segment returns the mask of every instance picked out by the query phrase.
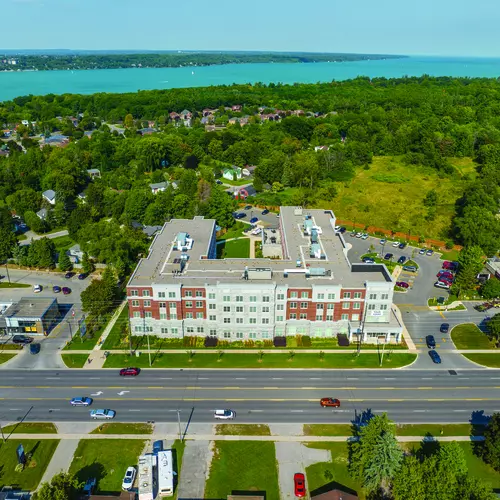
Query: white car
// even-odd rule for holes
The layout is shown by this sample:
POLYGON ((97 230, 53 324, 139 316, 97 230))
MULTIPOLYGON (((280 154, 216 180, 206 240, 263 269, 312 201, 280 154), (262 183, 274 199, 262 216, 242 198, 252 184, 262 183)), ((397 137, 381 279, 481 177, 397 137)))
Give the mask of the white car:
POLYGON ((396 241, 391 245, 396 248, 399 247, 400 243, 397 241, 396 241))
POLYGON ((250 232, 252 233, 250 234, 255 235, 259 235, 261 233, 262 229, 260 228, 256 228, 250 232))
POLYGON ((35 284, 33 287, 33 292, 36 293, 40 293, 42 290, 42 286, 38 284, 35 284))
POLYGON ((105 420, 112 419, 115 417, 115 411, 108 409, 95 409, 97 410, 92 410, 90 413, 91 418, 96 419, 101 419, 105 420))
POLYGON ((132 466, 131 466, 127 468, 122 484, 122 489, 128 491, 132 489, 135 480, 136 474, 136 468, 132 466))
POLYGON ((448 289, 450 289, 450 285, 447 283, 439 281, 438 281, 434 283, 434 287, 448 289))
POLYGON ((235 412, 231 410, 227 409, 225 410, 215 410, 214 413, 214 417, 215 419, 226 420, 231 420, 235 418, 235 412))
POLYGON ((364 233, 361 237, 361 239, 365 240, 367 239, 369 235, 366 233, 364 233))
POLYGON ((341 230, 341 226, 338 226, 338 225, 334 227, 334 231, 337 232, 339 232, 341 230))
POLYGON ((364 233, 359 232, 355 235, 357 239, 358 238, 361 238, 363 234, 364 233))

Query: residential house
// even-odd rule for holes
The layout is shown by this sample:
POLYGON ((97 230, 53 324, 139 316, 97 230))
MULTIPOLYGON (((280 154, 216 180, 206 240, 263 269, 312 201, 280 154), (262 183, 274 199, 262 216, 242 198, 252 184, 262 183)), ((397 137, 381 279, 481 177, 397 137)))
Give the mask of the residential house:
POLYGON ((87 173, 91 179, 97 178, 101 178, 101 174, 100 170, 96 168, 91 168, 93 169, 87 169, 87 173))
POLYGON ((212 116, 218 111, 217 109, 213 109, 205 108, 204 110, 203 108, 202 115, 205 117, 212 116))
POLYGON ((43 139, 42 146, 47 145, 63 147, 69 144, 69 138, 70 137, 59 134, 57 134, 43 139))
POLYGON ((188 110, 184 109, 179 115, 181 119, 186 127, 191 127, 192 119, 192 113, 188 110))
POLYGON ((228 180, 232 180, 236 177, 237 180, 241 179, 242 175, 242 169, 238 167, 234 166, 232 168, 224 168, 222 177, 228 180))
POLYGON ((294 110, 292 111, 292 115, 299 116, 303 116, 305 114, 304 111, 299 109, 300 110, 294 110))
POLYGON ((234 192, 235 198, 240 199, 245 199, 249 196, 255 196, 257 193, 253 185, 249 185, 244 187, 240 187, 234 192))
POLYGON ((69 257, 71 262, 74 263, 79 263, 82 261, 84 253, 81 249, 79 244, 75 244, 66 251, 66 253, 69 257))
POLYGON ((231 109, 234 112, 241 112, 242 108, 242 106, 240 105, 233 105, 231 109))
POLYGON ((45 191, 42 194, 43 199, 44 199, 49 203, 52 205, 55 205, 56 201, 56 192, 50 189, 45 191))
POLYGON ((77 118, 73 117, 68 117, 68 120, 71 121, 71 122, 75 128, 78 127, 79 123, 79 120, 77 118))
POLYGON ((138 133, 142 135, 142 136, 146 135, 150 135, 158 131, 154 128, 148 127, 147 128, 143 128, 138 130, 138 133))
POLYGON ((21 123, 22 125, 27 127, 28 125, 29 127, 29 121, 27 120, 22 120, 21 123))
POLYGON ((148 127, 151 128, 155 128, 155 121, 149 120, 148 121, 148 127))
POLYGON ((260 115, 260 119, 263 121, 276 121, 274 122, 280 121, 281 118, 279 114, 273 113, 269 113, 271 114, 262 114, 260 115))
POLYGON ((354 490, 347 490, 347 491, 336 488, 331 490, 316 494, 311 495, 311 500, 358 500, 358 496, 354 490))
POLYGON ((228 121, 229 124, 233 124, 239 123, 241 127, 242 126, 247 125, 249 122, 249 116, 239 118, 237 117, 230 118, 228 121))
POLYGON ((43 208, 37 212, 36 215, 42 220, 46 220, 48 216, 49 212, 46 208, 43 208))
POLYGON ((207 125, 205 125, 205 131, 208 132, 221 131, 225 129, 226 127, 221 125, 209 124, 207 125))
POLYGON ((321 145, 323 146, 315 146, 314 150, 316 151, 314 152, 323 151, 327 151, 329 150, 329 146, 321 145))
POLYGON ((170 112, 172 113, 169 113, 170 120, 176 123, 181 119, 179 114, 175 112, 170 112))
POLYGON ((167 181, 153 184, 149 184, 150 189, 153 194, 157 194, 158 192, 165 191, 167 188, 169 184, 169 182, 165 182, 167 181))
POLYGON ((249 176, 253 175, 254 172, 256 168, 256 166, 252 165, 246 165, 242 170, 242 175, 245 176, 249 177, 249 176))

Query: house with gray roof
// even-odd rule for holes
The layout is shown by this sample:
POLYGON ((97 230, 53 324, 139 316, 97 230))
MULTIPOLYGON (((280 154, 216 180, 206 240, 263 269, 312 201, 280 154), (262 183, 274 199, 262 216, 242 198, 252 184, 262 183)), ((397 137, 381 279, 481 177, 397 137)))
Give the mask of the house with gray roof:
POLYGON ((48 190, 47 190, 42 193, 42 197, 49 203, 52 205, 55 205, 56 201, 56 194, 54 190, 50 189, 48 190))

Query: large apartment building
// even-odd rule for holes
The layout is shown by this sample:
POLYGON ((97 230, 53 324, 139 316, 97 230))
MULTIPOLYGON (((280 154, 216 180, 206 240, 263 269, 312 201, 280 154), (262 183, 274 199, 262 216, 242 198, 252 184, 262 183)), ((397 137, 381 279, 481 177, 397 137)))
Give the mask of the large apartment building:
POLYGON ((216 222, 199 217, 189 220, 172 220, 165 224, 152 243, 148 256, 140 261, 127 286, 131 330, 133 335, 151 334, 171 338, 190 336, 211 336, 231 341, 247 339, 259 340, 299 334, 317 337, 331 337, 343 332, 352 340, 376 343, 380 339, 399 343, 403 329, 392 307, 394 282, 384 264, 350 263, 348 256, 348 246, 341 234, 335 231, 336 219, 332 211, 303 209, 299 207, 281 207, 275 228, 262 231, 263 253, 274 258, 216 259, 216 222))

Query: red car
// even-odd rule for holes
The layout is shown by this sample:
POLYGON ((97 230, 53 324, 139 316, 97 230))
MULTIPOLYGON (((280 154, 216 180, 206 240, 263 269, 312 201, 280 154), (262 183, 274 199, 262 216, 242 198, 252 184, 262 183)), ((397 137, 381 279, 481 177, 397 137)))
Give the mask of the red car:
POLYGON ((438 279, 439 278, 443 277, 453 279, 454 276, 453 275, 450 271, 442 270, 440 270, 437 275, 438 279))
POLYGON ((300 473, 295 473, 294 478, 294 488, 295 496, 300 498, 304 497, 306 493, 305 482, 305 478, 304 474, 300 473))
POLYGON ((128 367, 120 370, 120 376, 135 376, 139 375, 141 369, 137 368, 128 367))
POLYGON ((320 401, 320 405, 323 407, 340 407, 340 402, 338 399, 330 398, 322 398, 320 401))
POLYGON ((456 270, 457 266, 457 263, 455 262, 448 261, 444 261, 442 267, 443 269, 450 270, 456 270))
POLYGON ((451 286, 453 283, 453 278, 450 278, 445 276, 441 276, 440 278, 439 276, 439 281, 440 281, 447 284, 451 286))
POLYGON ((396 286, 404 288, 409 288, 409 284, 406 282, 396 282, 396 286))

